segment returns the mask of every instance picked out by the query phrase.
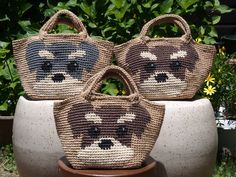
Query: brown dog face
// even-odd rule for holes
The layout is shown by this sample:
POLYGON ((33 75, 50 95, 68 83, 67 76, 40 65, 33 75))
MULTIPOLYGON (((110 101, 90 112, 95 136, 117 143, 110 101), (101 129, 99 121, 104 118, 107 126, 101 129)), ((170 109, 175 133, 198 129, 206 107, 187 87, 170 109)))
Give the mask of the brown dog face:
POLYGON ((130 48, 126 56, 126 62, 128 65, 129 69, 133 75, 139 74, 138 75, 141 90, 143 88, 163 94, 172 96, 180 94, 187 86, 186 80, 186 76, 187 72, 192 72, 195 68, 196 61, 198 60, 198 54, 194 48, 189 45, 183 44, 177 47, 172 46, 162 45, 155 47, 149 47, 144 44, 138 44, 130 48))
POLYGON ((68 121, 71 127, 74 138, 82 138, 81 149, 78 154, 79 160, 86 162, 95 163, 99 161, 105 163, 109 162, 113 159, 109 158, 112 152, 114 159, 116 159, 116 163, 121 163, 132 159, 134 155, 134 151, 131 146, 132 136, 135 135, 140 139, 147 125, 151 119, 150 115, 145 108, 142 107, 138 104, 132 104, 129 108, 125 109, 120 105, 106 105, 99 107, 95 107, 89 103, 81 103, 73 106, 70 110, 68 114, 68 121), (72 122, 76 120, 80 121, 76 124, 72 122), (122 152, 126 151, 126 153, 122 152))

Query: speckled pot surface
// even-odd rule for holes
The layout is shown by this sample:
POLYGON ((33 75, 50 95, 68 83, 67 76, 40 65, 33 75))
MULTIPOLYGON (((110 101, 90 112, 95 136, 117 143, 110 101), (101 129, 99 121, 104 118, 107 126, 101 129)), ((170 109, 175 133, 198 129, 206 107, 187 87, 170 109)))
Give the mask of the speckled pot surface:
POLYGON ((165 117, 163 123, 159 137, 151 153, 152 157, 159 162, 158 170, 160 177, 212 177, 213 169, 215 165, 217 150, 218 139, 217 138, 217 131, 214 114, 210 101, 206 99, 201 99, 194 101, 158 101, 158 103, 165 103, 166 107, 165 117))
MULTIPOLYGON (((158 172, 160 177, 211 177, 212 171, 215 163, 217 148, 217 133, 213 111, 210 103, 206 98, 194 101, 159 101, 157 102, 165 103, 166 107, 165 117, 159 137, 151 154, 152 157, 158 161, 158 172)), ((64 155, 56 130, 53 114, 53 101, 31 101, 27 100, 23 97, 20 97, 17 105, 13 127, 13 139, 14 151, 16 158, 17 166, 21 177, 57 177, 57 159, 64 155)))
POLYGON ((21 177, 57 177, 57 160, 64 155, 56 130, 53 113, 53 101, 31 101, 27 100, 23 97, 20 97, 19 101, 18 101, 13 124, 13 146, 18 170, 21 177))

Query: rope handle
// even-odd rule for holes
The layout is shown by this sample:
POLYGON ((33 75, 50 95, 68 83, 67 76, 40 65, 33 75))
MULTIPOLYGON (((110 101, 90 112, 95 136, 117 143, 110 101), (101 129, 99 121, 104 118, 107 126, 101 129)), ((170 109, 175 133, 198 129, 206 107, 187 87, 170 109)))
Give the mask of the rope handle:
POLYGON ((162 15, 155 18, 146 23, 143 27, 140 33, 141 38, 145 39, 146 37, 147 39, 147 33, 150 29, 152 27, 156 25, 159 25, 165 23, 172 23, 177 25, 180 29, 183 34, 181 37, 182 38, 187 41, 191 39, 192 39, 191 32, 190 28, 186 21, 180 16, 172 14, 165 14, 167 15, 162 15))
POLYGON ((78 32, 81 32, 87 35, 88 35, 87 31, 83 24, 80 20, 75 14, 70 11, 66 10, 60 10, 51 17, 41 28, 39 32, 39 34, 44 35, 44 34, 48 34, 48 32, 54 28, 57 24, 62 23, 70 26, 76 28, 78 32), (62 18, 65 17, 67 18, 62 18))
POLYGON ((98 85, 100 86, 101 81, 105 79, 113 76, 114 77, 117 79, 118 79, 124 83, 128 90, 130 94, 129 96, 134 97, 139 97, 139 92, 137 87, 133 79, 132 78, 125 70, 118 66, 112 65, 104 68, 104 69, 97 73, 88 80, 85 85, 86 85, 82 91, 81 94, 84 98, 85 97, 92 95, 95 90, 95 88, 99 88, 97 87, 98 85))

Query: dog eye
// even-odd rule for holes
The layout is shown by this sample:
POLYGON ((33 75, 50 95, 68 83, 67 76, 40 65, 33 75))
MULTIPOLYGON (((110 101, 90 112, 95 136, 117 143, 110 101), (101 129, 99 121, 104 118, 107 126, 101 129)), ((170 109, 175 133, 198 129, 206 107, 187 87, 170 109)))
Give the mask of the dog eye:
POLYGON ((170 68, 175 71, 179 70, 181 67, 182 66, 180 61, 172 61, 170 65, 170 68))
POLYGON ((125 126, 119 126, 116 132, 118 136, 118 137, 122 137, 126 135, 128 131, 128 128, 125 126))
POLYGON ((96 127, 97 126, 93 126, 91 127, 90 127, 89 131, 88 129, 89 136, 93 138, 97 138, 100 134, 100 128, 96 127))
POLYGON ((77 70, 79 65, 78 64, 76 61, 72 61, 67 65, 67 69, 72 72, 77 70))
POLYGON ((145 69, 147 72, 154 72, 152 71, 156 70, 156 64, 152 62, 150 62, 146 64, 145 69))
POLYGON ((44 62, 41 67, 44 72, 50 72, 52 68, 52 65, 50 61, 44 61, 44 62))

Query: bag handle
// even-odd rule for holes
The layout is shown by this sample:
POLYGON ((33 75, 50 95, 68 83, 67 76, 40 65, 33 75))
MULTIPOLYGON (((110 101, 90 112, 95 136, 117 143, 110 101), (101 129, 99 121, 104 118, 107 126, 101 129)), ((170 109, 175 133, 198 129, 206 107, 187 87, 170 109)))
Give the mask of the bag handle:
POLYGON ((180 16, 172 14, 165 14, 167 15, 162 15, 155 18, 146 23, 143 27, 140 34, 141 38, 144 39, 148 38, 150 37, 146 36, 148 31, 149 31, 151 27, 165 23, 172 23, 177 25, 180 29, 183 34, 181 37, 182 38, 186 41, 188 41, 193 38, 191 36, 191 31, 189 26, 185 20, 180 16))
POLYGON ((83 24, 80 20, 75 14, 70 11, 66 10, 60 10, 51 17, 41 28, 39 32, 39 34, 44 35, 44 34, 48 34, 48 32, 54 28, 57 24, 62 23, 73 27, 77 29, 78 32, 81 32, 85 34, 86 35, 88 35, 87 31, 83 24), (63 16, 68 17, 66 18, 62 18, 63 16))
MULTIPOLYGON (((83 97, 87 97, 92 95, 95 93, 93 93, 99 84, 102 80, 107 78, 110 77, 114 77, 121 80, 124 83, 128 90, 130 95, 121 97, 128 97, 134 99, 139 99, 139 92, 137 87, 133 79, 132 78, 125 70, 118 66, 113 65, 105 67, 103 70, 102 70, 93 76, 87 81, 85 85, 86 85, 82 91, 81 94, 83 97)), ((105 97, 103 96, 96 96, 96 98, 101 97, 105 97)))

